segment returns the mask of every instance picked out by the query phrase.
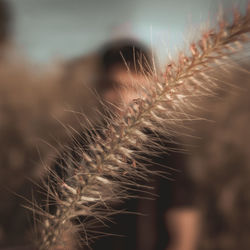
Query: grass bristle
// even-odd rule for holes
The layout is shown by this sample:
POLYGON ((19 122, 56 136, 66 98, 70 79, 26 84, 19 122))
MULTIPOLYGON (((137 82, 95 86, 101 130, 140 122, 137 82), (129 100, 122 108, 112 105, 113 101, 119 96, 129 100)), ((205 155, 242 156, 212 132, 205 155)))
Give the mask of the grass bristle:
POLYGON ((185 55, 181 53, 176 61, 168 63, 163 73, 159 75, 159 79, 152 79, 145 75, 145 81, 151 81, 151 86, 147 91, 147 97, 139 99, 130 106, 122 117, 117 117, 108 121, 109 125, 101 131, 95 131, 94 135, 90 134, 88 140, 90 144, 90 153, 85 153, 79 145, 77 149, 81 160, 68 159, 66 173, 63 180, 54 173, 57 186, 56 190, 48 188, 49 194, 57 204, 56 210, 53 216, 45 215, 38 244, 40 250, 53 249, 66 238, 64 236, 73 225, 72 220, 80 216, 89 217, 82 226, 86 232, 86 236, 82 237, 87 245, 88 229, 91 233, 91 228, 95 223, 91 220, 105 221, 114 212, 110 207, 114 202, 128 198, 128 189, 133 188, 138 188, 137 179, 146 179, 148 175, 152 174, 153 170, 148 168, 139 161, 135 161, 138 152, 151 153, 157 148, 157 139, 151 142, 151 138, 145 130, 146 128, 165 137, 178 133, 178 127, 184 126, 183 121, 196 118, 188 113, 197 108, 194 99, 208 95, 212 95, 217 83, 209 75, 214 70, 218 71, 228 63, 227 59, 238 52, 249 41, 250 23, 250 14, 248 6, 248 10, 244 16, 235 10, 234 19, 230 25, 225 21, 220 21, 218 28, 208 30, 202 34, 200 40, 190 44, 190 51, 185 55))

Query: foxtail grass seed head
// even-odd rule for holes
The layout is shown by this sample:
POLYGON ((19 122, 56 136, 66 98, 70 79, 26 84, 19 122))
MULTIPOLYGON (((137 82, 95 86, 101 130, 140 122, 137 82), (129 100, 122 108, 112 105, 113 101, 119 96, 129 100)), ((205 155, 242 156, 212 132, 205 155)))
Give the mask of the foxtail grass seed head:
POLYGON ((87 245, 88 230, 94 224, 93 220, 105 221, 114 211, 110 207, 115 201, 126 199, 130 188, 139 188, 138 179, 144 179, 154 171, 145 164, 141 164, 137 157, 141 158, 139 152, 151 154, 161 146, 147 134, 146 128, 165 137, 178 133, 178 128, 184 126, 183 121, 187 119, 196 119, 189 114, 195 107, 195 99, 208 95, 216 88, 216 84, 209 75, 214 70, 219 70, 227 64, 230 57, 239 51, 249 41, 250 23, 250 14, 248 5, 248 11, 243 15, 235 10, 232 23, 221 20, 217 28, 209 29, 202 34, 199 41, 190 43, 188 54, 180 53, 176 61, 169 62, 158 79, 145 76, 145 81, 151 81, 150 87, 145 91, 146 95, 134 101, 126 111, 122 112, 122 115, 110 120, 108 126, 100 131, 95 131, 95 136, 87 139, 90 144, 88 152, 81 151, 80 145, 78 149, 81 160, 70 159, 68 164, 64 178, 56 177, 57 189, 49 189, 49 195, 57 202, 56 211, 52 216, 44 210, 45 219, 41 221, 41 233, 38 240, 38 246, 40 250, 53 249, 64 241, 63 236, 68 234, 68 228, 74 228, 73 219, 79 216, 89 217, 82 226, 87 235, 82 237, 87 245))

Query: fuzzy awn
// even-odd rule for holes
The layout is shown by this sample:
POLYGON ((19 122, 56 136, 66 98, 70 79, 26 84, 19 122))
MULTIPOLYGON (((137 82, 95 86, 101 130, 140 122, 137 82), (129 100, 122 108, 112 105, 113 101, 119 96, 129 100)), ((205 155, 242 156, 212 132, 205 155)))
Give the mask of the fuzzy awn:
MULTIPOLYGON (((147 145, 150 139, 144 129, 146 127, 157 133, 167 136, 177 131, 176 127, 182 126, 182 121, 194 118, 187 113, 195 108, 194 99, 207 95, 216 87, 208 73, 219 67, 223 67, 223 63, 227 63, 227 58, 241 49, 244 44, 249 42, 250 22, 250 4, 245 15, 236 12, 233 22, 229 24, 224 20, 220 21, 218 29, 206 30, 199 41, 190 45, 190 52, 186 55, 180 54, 178 60, 167 65, 164 74, 156 79, 152 79, 145 75, 145 81, 152 81, 151 88, 147 91, 146 96, 138 100, 130 106, 124 116, 110 121, 108 128, 103 129, 100 133, 96 132, 90 144, 90 154, 78 149, 82 159, 76 168, 68 164, 67 174, 63 180, 53 173, 57 184, 58 191, 48 187, 49 195, 57 202, 56 214, 51 214, 43 210, 38 210, 45 218, 42 222, 42 228, 39 236, 38 245, 40 250, 51 249, 58 247, 67 248, 67 237, 63 237, 73 229, 77 231, 77 227, 70 222, 80 215, 98 220, 105 220, 113 211, 108 207, 114 200, 127 198, 127 192, 131 187, 139 188, 135 181, 139 178, 146 178, 152 171, 134 160, 140 151, 150 151, 147 145), (109 135, 103 139, 102 134, 109 135)), ((88 229, 90 233, 93 220, 87 220, 82 226, 86 230, 85 244, 87 244, 88 229)), ((151 151, 158 146, 155 140, 152 144, 151 151)))

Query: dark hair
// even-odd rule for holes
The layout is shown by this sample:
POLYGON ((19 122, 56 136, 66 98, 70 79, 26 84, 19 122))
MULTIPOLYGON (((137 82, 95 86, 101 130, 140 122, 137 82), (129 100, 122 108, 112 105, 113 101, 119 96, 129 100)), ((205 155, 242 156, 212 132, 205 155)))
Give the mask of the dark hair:
POLYGON ((152 70, 153 63, 150 55, 150 51, 143 45, 138 42, 131 40, 120 40, 122 41, 117 41, 107 44, 109 45, 104 46, 101 52, 101 65, 103 69, 104 73, 109 73, 114 67, 118 66, 127 69, 127 66, 130 71, 140 73, 150 73, 152 70))

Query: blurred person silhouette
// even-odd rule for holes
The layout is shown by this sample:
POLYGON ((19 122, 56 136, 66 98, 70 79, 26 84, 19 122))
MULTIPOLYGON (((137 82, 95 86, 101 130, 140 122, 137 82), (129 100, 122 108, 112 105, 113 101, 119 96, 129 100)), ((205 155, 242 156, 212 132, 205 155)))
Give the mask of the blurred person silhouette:
MULTIPOLYGON (((137 198, 129 199, 123 204, 116 204, 114 209, 127 211, 130 213, 125 213, 114 215, 111 219, 112 223, 107 222, 107 227, 100 227, 97 231, 102 232, 107 235, 99 238, 89 245, 91 249, 130 250, 134 249, 141 250, 165 249, 172 250, 194 250, 196 242, 199 214, 193 205, 192 192, 192 184, 186 176, 185 161, 185 156, 180 152, 168 150, 168 148, 178 148, 178 146, 167 142, 162 138, 161 144, 167 149, 163 152, 152 153, 152 155, 143 155, 150 160, 144 164, 149 164, 151 169, 167 172, 171 175, 170 179, 154 176, 146 185, 150 185, 154 188, 151 195, 142 194, 135 192, 130 193, 143 198, 137 198), (174 170, 166 169, 171 166, 174 170)), ((82 72, 80 68, 92 60, 94 66, 97 71, 94 76, 93 82, 93 86, 103 102, 108 106, 108 111, 112 110, 114 114, 119 114, 134 100, 141 97, 139 93, 135 90, 134 85, 139 84, 147 86, 150 82, 146 81, 145 75, 149 80, 153 75, 155 66, 151 54, 147 48, 139 42, 132 40, 119 40, 108 44, 102 48, 94 59, 84 59, 80 58, 69 63, 68 65, 69 71, 65 79, 69 79, 78 72, 82 72)), ((88 151, 84 134, 76 143, 76 148, 80 144, 88 151)), ((73 145, 72 154, 75 161, 78 156, 77 151, 73 145)), ((145 128, 151 137, 155 135, 150 129, 145 128)), ((66 163, 59 161, 58 165, 63 165, 66 163)))

